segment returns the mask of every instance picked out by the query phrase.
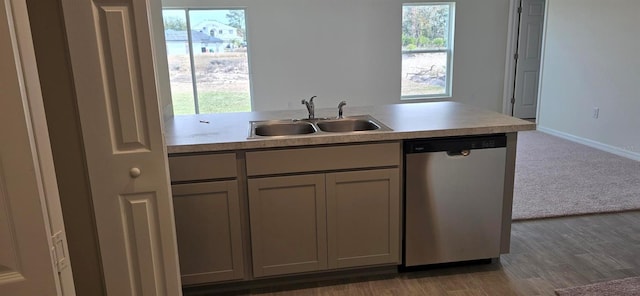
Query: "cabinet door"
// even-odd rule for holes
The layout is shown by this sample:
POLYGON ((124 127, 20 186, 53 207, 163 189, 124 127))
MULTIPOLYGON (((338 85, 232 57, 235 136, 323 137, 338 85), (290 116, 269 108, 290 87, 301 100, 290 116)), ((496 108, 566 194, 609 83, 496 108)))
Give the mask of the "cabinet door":
POLYGON ((172 185, 174 210, 182 285, 238 279, 244 276, 242 257, 242 244, 240 222, 240 213, 237 180, 175 185, 172 185))
POLYGON ((326 206, 323 174, 311 175, 261 178, 248 180, 251 228, 251 238, 253 261, 253 269, 256 277, 321 270, 326 269, 327 264, 326 235, 326 206))
POLYGON ((332 173, 326 175, 328 236, 328 260, 329 268, 339 268, 390 263, 399 263, 400 229, 399 219, 400 204, 399 169, 384 169, 378 170, 332 173))

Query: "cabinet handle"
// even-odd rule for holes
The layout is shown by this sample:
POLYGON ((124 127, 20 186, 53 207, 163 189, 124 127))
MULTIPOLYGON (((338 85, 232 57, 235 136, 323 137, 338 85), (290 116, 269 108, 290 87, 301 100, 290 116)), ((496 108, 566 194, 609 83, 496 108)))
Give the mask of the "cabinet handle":
POLYGON ((141 170, 139 168, 135 167, 134 167, 132 168, 131 168, 129 172, 131 177, 134 178, 136 178, 140 176, 141 174, 141 170))

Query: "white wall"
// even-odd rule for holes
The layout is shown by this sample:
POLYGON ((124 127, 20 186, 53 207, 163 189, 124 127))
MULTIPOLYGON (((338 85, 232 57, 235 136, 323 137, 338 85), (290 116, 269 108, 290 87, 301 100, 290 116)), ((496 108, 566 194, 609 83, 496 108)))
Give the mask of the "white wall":
MULTIPOLYGON (((253 104, 253 110, 304 109, 299 100, 317 95, 316 107, 334 107, 343 99, 351 106, 400 103, 401 41, 401 0, 163 0, 163 6, 202 7, 246 7, 248 37, 253 104)), ((468 103, 497 111, 502 111, 509 0, 457 0, 456 5, 456 28, 453 80, 453 100, 468 103)))
POLYGON ((546 36, 540 93, 538 122, 539 128, 560 134, 622 155, 640 158, 640 0, 549 0, 546 28, 546 36), (593 118, 593 107, 600 108, 598 120, 593 118))

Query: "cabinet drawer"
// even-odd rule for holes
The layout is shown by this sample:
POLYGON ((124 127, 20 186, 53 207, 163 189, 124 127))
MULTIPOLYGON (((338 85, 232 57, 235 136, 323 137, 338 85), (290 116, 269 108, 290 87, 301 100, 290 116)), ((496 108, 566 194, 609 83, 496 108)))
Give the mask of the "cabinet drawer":
POLYGON ((247 176, 252 176, 277 174, 316 171, 320 171, 363 168, 372 167, 397 166, 400 162, 400 142, 394 142, 390 143, 384 143, 342 146, 334 146, 276 150, 246 152, 247 176))
POLYGON ((211 179, 232 178, 237 177, 236 158, 235 153, 228 153, 224 154, 191 155, 185 156, 170 156, 169 160, 170 178, 172 182, 195 180, 204 180, 211 179))

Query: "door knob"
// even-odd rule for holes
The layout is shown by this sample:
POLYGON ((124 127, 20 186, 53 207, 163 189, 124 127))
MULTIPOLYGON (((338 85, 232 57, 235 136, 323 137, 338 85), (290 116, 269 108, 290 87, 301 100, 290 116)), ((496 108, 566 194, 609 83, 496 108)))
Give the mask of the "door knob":
POLYGON ((132 178, 136 178, 140 176, 141 174, 141 170, 139 168, 135 167, 131 168, 129 173, 132 178))

